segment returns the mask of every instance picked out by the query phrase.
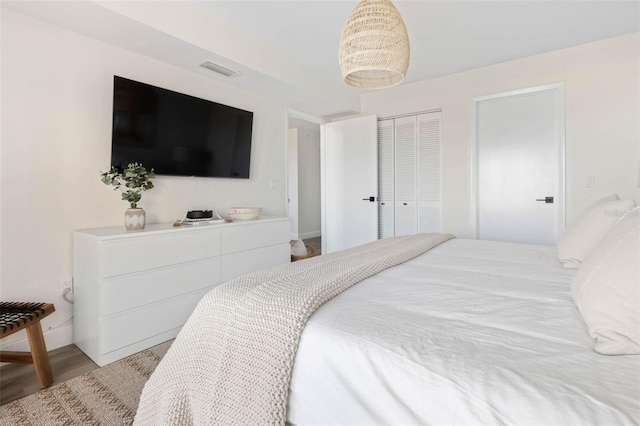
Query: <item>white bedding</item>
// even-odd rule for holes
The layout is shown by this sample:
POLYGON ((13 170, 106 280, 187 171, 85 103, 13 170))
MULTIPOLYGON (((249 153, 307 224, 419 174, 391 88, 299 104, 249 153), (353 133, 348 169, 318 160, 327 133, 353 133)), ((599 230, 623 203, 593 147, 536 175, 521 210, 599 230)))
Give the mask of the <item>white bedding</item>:
POLYGON ((407 263, 387 270, 351 288, 322 306, 310 319, 302 335, 294 366, 289 403, 288 420, 295 425, 318 424, 434 424, 619 425, 640 423, 640 356, 604 356, 593 352, 591 339, 570 294, 570 283, 574 272, 560 267, 555 248, 471 240, 452 240, 407 263))

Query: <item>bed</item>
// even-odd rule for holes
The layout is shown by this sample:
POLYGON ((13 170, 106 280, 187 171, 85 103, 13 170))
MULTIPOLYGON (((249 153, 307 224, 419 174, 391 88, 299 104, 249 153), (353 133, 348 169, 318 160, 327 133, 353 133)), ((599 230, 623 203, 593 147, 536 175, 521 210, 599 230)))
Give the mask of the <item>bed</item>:
MULTIPOLYGON (((640 355, 604 356, 594 352, 592 340, 571 296, 571 282, 575 271, 560 268, 556 248, 484 241, 452 239, 417 257, 373 275, 321 305, 309 319, 300 338, 285 398, 286 421, 293 425, 360 424, 424 424, 623 425, 640 423, 640 355)), ((250 399, 272 392, 253 385, 253 375, 238 379, 244 362, 250 367, 254 360, 246 358, 232 369, 226 361, 235 351, 224 351, 210 341, 217 328, 207 320, 191 327, 192 317, 184 329, 202 328, 195 334, 182 332, 144 390, 136 424, 158 424, 158 417, 148 417, 166 409, 162 423, 196 423, 194 412, 236 400, 241 392, 250 399), (211 351, 220 351, 221 367, 210 373, 211 351), (210 404, 208 397, 222 388, 227 388, 225 396, 210 404), (173 364, 162 367, 167 358, 173 358, 173 364), (237 381, 233 387, 226 382, 230 378, 237 381)), ((319 261, 311 259, 289 267, 296 269, 319 261)), ((218 423, 246 423, 228 416, 218 423)), ((209 315, 218 308, 198 306, 209 315)), ((262 351, 255 351, 255 359, 262 358, 262 351)), ((263 327, 263 335, 272 331, 263 327)), ((254 345, 253 340, 241 344, 254 345)))
POLYGON ((485 241, 453 239, 410 261, 382 272, 347 290, 318 309, 308 322, 299 344, 290 389, 288 419, 291 424, 437 424, 622 425, 640 423, 640 356, 603 356, 592 351, 592 340, 571 296, 570 285, 575 271, 560 268, 555 247, 524 245, 485 241))

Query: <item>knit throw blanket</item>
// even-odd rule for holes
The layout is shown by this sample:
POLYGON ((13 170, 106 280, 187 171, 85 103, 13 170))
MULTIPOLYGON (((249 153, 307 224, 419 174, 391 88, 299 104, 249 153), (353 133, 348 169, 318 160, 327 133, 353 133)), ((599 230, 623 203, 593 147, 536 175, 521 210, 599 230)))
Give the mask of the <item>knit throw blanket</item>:
POLYGON ((248 425, 285 424, 290 380, 300 336, 307 320, 322 304, 355 284, 388 268, 409 260, 454 237, 448 234, 419 234, 381 240, 350 249, 256 272, 219 285, 204 296, 144 388, 134 423, 141 425, 204 425, 219 424, 248 425))

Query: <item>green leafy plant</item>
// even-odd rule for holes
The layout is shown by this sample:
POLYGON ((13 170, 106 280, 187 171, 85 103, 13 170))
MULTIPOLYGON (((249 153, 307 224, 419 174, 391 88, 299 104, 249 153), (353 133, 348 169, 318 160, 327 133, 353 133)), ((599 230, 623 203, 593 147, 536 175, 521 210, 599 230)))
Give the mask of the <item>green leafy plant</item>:
POLYGON ((139 163, 129 163, 126 169, 122 169, 114 166, 107 172, 101 172, 101 179, 104 184, 115 186, 114 190, 120 190, 122 193, 122 199, 130 203, 131 208, 137 208, 137 204, 140 200, 143 192, 152 189, 154 186, 150 180, 156 176, 153 168, 149 171, 139 163))

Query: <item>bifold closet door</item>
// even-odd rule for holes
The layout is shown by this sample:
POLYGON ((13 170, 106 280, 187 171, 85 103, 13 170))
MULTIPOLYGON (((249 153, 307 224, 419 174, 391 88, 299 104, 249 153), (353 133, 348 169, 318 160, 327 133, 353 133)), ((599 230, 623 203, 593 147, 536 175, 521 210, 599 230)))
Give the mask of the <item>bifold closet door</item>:
POLYGON ((415 234, 417 230, 417 177, 416 116, 411 116, 394 119, 394 161, 395 223, 395 236, 415 234))
POLYGON ((417 155, 418 167, 418 232, 441 232, 441 183, 440 178, 441 174, 440 149, 441 133, 440 129, 441 117, 440 112, 417 115, 417 127, 418 151, 417 155))
POLYGON ((378 121, 378 141, 379 201, 378 205, 379 225, 379 238, 414 234, 420 232, 441 232, 441 112, 434 112, 378 121))
POLYGON ((378 233, 380 239, 395 236, 394 223, 394 136, 394 126, 393 119, 387 120, 382 120, 378 122, 378 200, 379 228, 378 233))

